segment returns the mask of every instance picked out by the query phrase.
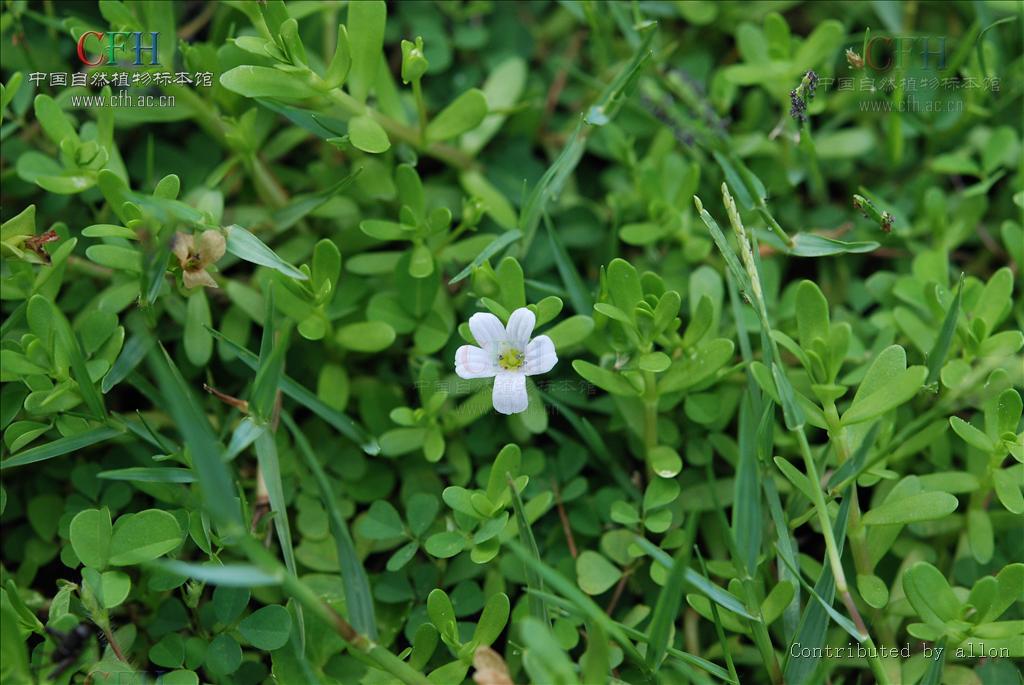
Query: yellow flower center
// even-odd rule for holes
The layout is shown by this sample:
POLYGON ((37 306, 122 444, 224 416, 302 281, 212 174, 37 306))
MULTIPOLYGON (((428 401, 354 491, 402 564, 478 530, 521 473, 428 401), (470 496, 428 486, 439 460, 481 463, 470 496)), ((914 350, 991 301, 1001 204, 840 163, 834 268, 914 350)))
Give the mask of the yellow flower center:
POLYGON ((511 371, 521 369, 525 361, 525 356, 522 351, 512 348, 508 348, 499 355, 498 360, 498 364, 502 369, 511 371))

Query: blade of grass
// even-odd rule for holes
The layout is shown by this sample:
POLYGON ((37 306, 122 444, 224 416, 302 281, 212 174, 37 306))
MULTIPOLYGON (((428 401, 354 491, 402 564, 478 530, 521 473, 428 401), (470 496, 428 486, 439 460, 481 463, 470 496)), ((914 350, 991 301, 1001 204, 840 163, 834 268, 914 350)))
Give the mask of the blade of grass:
POLYGON ((523 234, 518 230, 514 229, 504 233, 497 237, 490 243, 463 269, 454 277, 447 284, 452 285, 466 278, 472 274, 473 270, 481 266, 483 262, 520 238, 523 234))
MULTIPOLYGON (((760 470, 769 461, 773 448, 774 418, 774 402, 763 394, 752 373, 747 371, 747 394, 754 408, 762 412, 760 424, 757 429, 757 454, 760 470)), ((796 551, 789 524, 783 512, 778 492, 773 477, 759 478, 782 553, 796 565, 796 551)), ((754 358, 747 331, 743 321, 741 305, 734 278, 727 272, 726 281, 743 359, 748 368, 754 358)), ((794 588, 793 598, 785 609, 783 617, 783 632, 788 641, 798 628, 800 614, 800 587, 795 577, 791 578, 787 566, 778 560, 777 567, 780 580, 788 580, 794 588)), ((766 343, 767 333, 761 330, 762 348, 767 358, 773 350, 766 343)), ((754 250, 755 262, 759 264, 759 253, 754 250)))
POLYGON ((150 352, 150 364, 164 399, 163 405, 171 416, 191 454, 192 466, 196 473, 201 487, 204 506, 211 517, 222 529, 222 533, 227 535, 238 534, 243 531, 241 516, 235 504, 236 499, 229 471, 223 460, 224 450, 218 442, 206 415, 199 406, 169 355, 161 345, 150 352))
POLYGON ((311 212, 319 208, 354 181, 362 170, 361 167, 325 190, 294 199, 289 204, 273 213, 271 221, 274 232, 279 233, 291 227, 311 212))
POLYGON ((273 283, 269 282, 265 299, 265 316, 260 348, 260 354, 249 405, 257 419, 264 423, 272 423, 275 403, 283 371, 289 330, 285 329, 282 333, 279 340, 275 340, 275 312, 273 283))
POLYGON ((619 486, 636 501, 640 502, 641 492, 625 472, 610 452, 599 434, 587 418, 581 417, 565 404, 555 399, 549 394, 540 389, 539 393, 546 403, 556 408, 560 414, 566 418, 590 449, 601 461, 619 486))
POLYGON ((799 584, 796 578, 789 570, 790 566, 796 567, 796 546, 792 536, 788 520, 784 514, 776 484, 772 478, 763 478, 762 484, 769 507, 769 512, 776 531, 776 546, 781 557, 777 564, 779 579, 789 581, 794 588, 794 598, 786 608, 783 617, 783 631, 786 641, 791 642, 794 634, 798 629, 800 621, 800 599, 799 584), (785 563, 781 558, 785 558, 785 563))
POLYGON ((947 637, 943 637, 936 647, 938 658, 932 658, 928 668, 920 685, 940 685, 947 649, 946 650, 947 637))
POLYGON ((432 685, 430 681, 386 648, 355 630, 352 625, 320 598, 312 588, 296 576, 288 572, 275 557, 264 548, 261 543, 248 535, 241 535, 239 543, 252 562, 267 575, 280 577, 283 591, 296 600, 304 608, 309 610, 327 623, 353 648, 361 653, 378 668, 396 677, 399 681, 408 685, 432 685))
POLYGON ((876 421, 869 430, 867 434, 850 459, 843 463, 832 475, 827 484, 827 488, 841 491, 847 485, 860 475, 865 463, 867 454, 874 443, 880 430, 881 421, 876 421))
MULTIPOLYGON (((519 493, 511 476, 507 475, 520 541, 536 561, 540 563, 541 559, 538 546, 534 537, 519 493)), ((550 626, 550 619, 547 608, 542 598, 531 594, 528 600, 531 614, 546 625, 550 626)), ((526 566, 526 573, 527 588, 542 591, 544 587, 542 576, 532 567, 526 566)))
POLYGON ((139 275, 140 287, 140 306, 149 308, 156 300, 166 280, 167 264, 171 254, 171 238, 161 235, 165 231, 158 231, 155 238, 155 249, 144 251, 141 256, 142 264, 142 269, 139 275))
POLYGON ((683 585, 688 558, 685 549, 681 548, 674 558, 666 581, 659 594, 648 631, 648 649, 646 655, 647 664, 651 669, 656 669, 664 657, 669 646, 670 631, 679 612, 683 599, 683 585))
MULTIPOLYGON (((666 653, 668 658, 673 658, 690 665, 695 666, 726 682, 736 683, 724 668, 706 659, 672 647, 668 647, 666 653)), ((558 608, 569 614, 584 618, 582 611, 567 599, 545 592, 540 592, 528 589, 528 593, 541 595, 549 604, 558 608)), ((649 643, 649 637, 642 632, 618 622, 613 622, 629 638, 645 643, 649 643)))
MULTIPOLYGON (((717 483, 712 466, 709 461, 705 466, 707 481, 711 486, 711 497, 714 505, 712 510, 719 521, 723 536, 746 600, 748 612, 757 618, 748 625, 753 639, 769 672, 772 683, 776 685, 782 685, 783 681, 781 668, 774 650, 769 632, 761 613, 761 608, 764 598, 760 585, 753 581, 753 576, 744 565, 731 528, 717 493, 717 483)), ((717 609, 713 607, 713 618, 718 619, 717 609)), ((751 496, 758 497, 756 489, 751 496)), ((756 567, 756 550, 755 552, 755 569, 756 567)))
POLYGON ((292 435, 299 452, 317 484, 326 510, 331 531, 335 540, 345 593, 347 611, 354 628, 374 641, 378 637, 372 594, 365 569, 357 554, 350 532, 342 515, 327 477, 309 442, 288 413, 282 413, 282 420, 292 435))
MULTIPOLYGON (((365 453, 372 455, 378 454, 380 449, 376 439, 362 426, 343 413, 328 406, 313 393, 285 374, 281 374, 279 386, 282 392, 317 415, 341 433, 358 444, 365 453)), ((215 337, 222 341, 252 370, 258 369, 258 356, 214 329, 207 328, 215 337)))
POLYGON ((753 577, 756 573, 757 564, 761 543, 763 515, 760 496, 761 489, 759 464, 757 454, 757 438, 758 424, 750 394, 746 392, 741 403, 739 418, 739 456, 735 481, 735 490, 732 513, 732 528, 737 547, 749 577, 753 577))
POLYGON ((148 353, 154 342, 154 338, 147 334, 134 334, 125 344, 110 370, 104 376, 101 383, 101 391, 105 394, 122 381, 138 366, 148 353))
MULTIPOLYGON (((598 683, 606 681, 611 670, 611 658, 607 635, 603 628, 595 621, 586 621, 587 647, 580 661, 582 682, 587 683, 598 683)), ((537 596, 542 603, 545 599, 540 595, 534 595, 531 591, 530 598, 537 596)))
POLYGON ((261 474, 267 491, 271 511, 275 514, 273 518, 286 566, 291 573, 296 573, 296 566, 287 509, 281 480, 279 459, 274 434, 270 431, 263 431, 254 443, 261 474))
POLYGON ((214 585, 229 587, 260 587, 280 585, 283 581, 282 576, 275 574, 269 574, 257 567, 249 564, 238 564, 194 563, 177 560, 158 560, 151 563, 152 567, 192 580, 196 580, 214 585))
POLYGON ((196 481, 195 474, 189 469, 173 467, 130 467, 126 468, 109 470, 98 473, 96 478, 137 482, 166 483, 191 483, 196 481))
MULTIPOLYGON (((297 576, 297 569, 287 508, 280 473, 280 464, 274 431, 265 430, 256 438, 255 447, 259 468, 259 476, 262 480, 266 490, 271 512, 273 512, 273 522, 287 570, 292 575, 297 576)), ((301 606, 294 608, 299 615, 297 623, 300 644, 305 645, 305 625, 301 615, 301 606)))
POLYGON ((828 615, 830 617, 853 638, 862 643, 868 640, 868 636, 861 634, 851 620, 841 614, 828 602, 799 574, 797 569, 791 568, 790 570, 797 575, 799 581, 821 606, 828 615))
POLYGON ((940 372, 950 348, 956 328, 962 297, 964 282, 964 274, 961 273, 956 293, 944 319, 939 335, 927 358, 928 373, 925 384, 930 385, 936 382, 939 378, 940 372))
POLYGON ((151 354, 152 366, 168 408, 191 450, 203 492, 204 506, 215 522, 222 523, 235 543, 240 546, 253 564, 269 577, 280 578, 283 591, 326 622, 353 648, 361 652, 376 665, 408 685, 431 685, 427 679, 384 647, 355 630, 346 620, 321 600, 311 588, 290 572, 256 540, 244 530, 239 512, 234 505, 235 500, 227 468, 222 460, 223 450, 216 441, 209 423, 192 398, 185 383, 165 350, 161 347, 162 355, 151 354))
MULTIPOLYGON (((684 572, 684 578, 687 583, 710 599, 723 607, 752 621, 761 621, 750 613, 738 598, 730 592, 719 587, 703 576, 692 569, 686 568, 684 572)), ((635 535, 634 541, 655 560, 671 572, 673 564, 672 557, 651 542, 641 536, 635 535)))
POLYGON ((265 424, 261 422, 257 422, 252 416, 246 416, 239 423, 233 432, 227 448, 225 458, 229 461, 235 459, 238 455, 252 444, 263 432, 267 431, 269 427, 265 424))
MULTIPOLYGON (((287 570, 293 575, 298 575, 287 507, 284 494, 275 434, 276 430, 275 410, 279 396, 279 388, 288 341, 289 327, 284 328, 278 340, 276 332, 273 282, 267 285, 264 321, 258 365, 249 404, 257 420, 268 427, 258 434, 254 442, 259 468, 258 477, 266 491, 271 511, 274 515, 273 522, 287 570)), ((299 644, 305 646, 304 624, 301 614, 301 607, 294 607, 298 614, 299 644)))
POLYGON ((146 420, 141 411, 136 410, 136 416, 138 417, 141 427, 128 420, 121 417, 125 425, 130 431, 151 444, 158 449, 162 450, 166 454, 171 454, 182 448, 173 441, 158 433, 146 420))
POLYGON ((550 201, 556 198, 581 159, 586 147, 587 138, 594 129, 611 121, 624 101, 626 92, 652 53, 650 47, 656 33, 653 24, 648 24, 641 43, 634 52, 629 62, 606 87, 585 116, 581 116, 573 133, 558 156, 541 178, 529 195, 520 214, 520 229, 524 235, 519 247, 518 257, 523 260, 529 251, 542 215, 550 201))
MULTIPOLYGON (((819 648, 824 646, 828 624, 828 616, 821 603, 810 602, 804 610, 796 636, 790 643, 787 655, 791 654, 793 645, 798 645, 798 651, 785 662, 784 673, 786 682, 796 685, 809 682, 816 672, 820 656, 813 656, 821 652, 819 648), (813 650, 805 653, 809 656, 802 656, 804 647, 809 647, 813 650)), ((845 542, 850 499, 844 498, 833 526, 834 533, 840 554, 845 542)), ((826 564, 814 587, 815 593, 830 602, 835 597, 835 577, 826 564)), ((783 559, 783 555, 780 550, 780 555, 794 579, 800 581, 797 564, 790 567, 790 560, 783 559)))
POLYGON ((101 426, 75 435, 59 438, 51 442, 28 449, 16 456, 0 462, 0 469, 4 470, 50 459, 83 449, 90 446, 122 434, 123 431, 111 426, 101 426))
POLYGON ((527 548, 513 540, 509 540, 504 543, 529 568, 535 570, 547 584, 578 607, 586 619, 596 622, 621 646, 626 657, 646 671, 648 670, 643 658, 629 639, 613 620, 590 598, 577 588, 575 584, 560 573, 535 557, 527 548))
POLYGON ((67 319, 61 310, 52 302, 40 295, 34 295, 29 302, 29 308, 38 307, 47 308, 57 342, 64 347, 80 394, 92 413, 97 419, 104 420, 108 415, 101 395, 91 380, 89 375, 83 350, 67 319))
MULTIPOLYGON (((738 681, 739 679, 725 633, 721 621, 717 605, 712 602, 710 606, 717 636, 725 659, 730 676, 733 680, 738 681)), ((701 568, 701 571, 706 577, 707 573, 707 569, 698 547, 694 546, 701 568)))
POLYGON ((727 240, 723 232, 712 215, 705 210, 702 202, 698 196, 693 197, 699 215, 711 234, 712 238, 726 262, 727 267, 742 293, 746 294, 751 291, 751 284, 749 276, 741 264, 739 257, 727 240))
POLYGON ((551 223, 549 215, 545 212, 543 216, 546 230, 556 266, 574 308, 578 314, 590 315, 593 310, 593 300, 575 266, 571 260, 565 247, 551 223))

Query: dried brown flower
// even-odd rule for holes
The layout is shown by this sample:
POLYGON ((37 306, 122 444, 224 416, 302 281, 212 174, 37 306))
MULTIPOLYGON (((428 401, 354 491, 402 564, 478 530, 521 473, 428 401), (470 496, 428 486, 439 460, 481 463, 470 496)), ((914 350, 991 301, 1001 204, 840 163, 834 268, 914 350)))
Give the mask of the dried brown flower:
POLYGON ((474 653, 473 665, 476 670, 473 676, 473 681, 479 685, 514 685, 505 662, 499 653, 487 646, 479 646, 474 653))
POLYGON ((226 249, 226 240, 219 231, 210 229, 203 232, 197 242, 193 235, 179 232, 175 234, 172 245, 172 250, 178 260, 183 272, 183 281, 186 288, 193 288, 199 286, 218 287, 216 282, 209 274, 206 269, 224 256, 226 249))

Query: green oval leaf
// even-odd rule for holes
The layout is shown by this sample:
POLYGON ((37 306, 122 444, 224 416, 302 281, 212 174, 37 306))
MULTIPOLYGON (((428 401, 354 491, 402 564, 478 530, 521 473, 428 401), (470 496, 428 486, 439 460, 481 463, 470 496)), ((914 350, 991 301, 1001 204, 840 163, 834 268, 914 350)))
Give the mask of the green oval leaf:
POLYGON ((866 525, 883 525, 902 524, 939 519, 955 511, 958 505, 958 499, 949 493, 939 492, 922 492, 874 507, 864 515, 862 522, 866 525))
POLYGON ((370 153, 381 153, 389 149, 391 145, 388 135, 378 122, 368 115, 361 115, 349 120, 349 139, 357 149, 370 153))
POLYGON ((429 141, 442 141, 447 140, 476 127, 481 123, 487 114, 488 109, 487 100, 483 92, 477 89, 471 89, 461 95, 431 120, 426 129, 426 136, 429 141))
POLYGON ((269 651, 283 647, 288 641, 292 625, 290 612, 284 607, 279 605, 268 605, 249 615, 239 625, 239 630, 244 638, 253 646, 259 649, 269 651))
POLYGON ((174 516, 163 510, 151 509, 135 514, 127 514, 119 517, 113 529, 110 545, 109 563, 118 566, 138 564, 155 559, 174 549, 180 544, 182 539, 180 527, 174 516))

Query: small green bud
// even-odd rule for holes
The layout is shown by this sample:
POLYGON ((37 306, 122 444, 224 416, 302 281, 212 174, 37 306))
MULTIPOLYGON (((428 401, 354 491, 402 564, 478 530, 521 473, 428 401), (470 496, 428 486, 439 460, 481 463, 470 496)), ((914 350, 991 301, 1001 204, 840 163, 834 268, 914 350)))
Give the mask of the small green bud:
POLYGON ((185 585, 184 602, 189 608, 195 609, 198 605, 202 597, 205 586, 205 583, 190 581, 185 585))
POLYGON ((461 223, 468 228, 475 228, 483 217, 485 210, 483 202, 475 197, 463 199, 462 210, 461 223))
POLYGON ((881 211, 868 199, 856 193, 853 197, 853 205, 856 209, 860 210, 865 217, 873 221, 878 223, 883 232, 887 233, 891 232, 895 219, 888 211, 881 211))
POLYGON ((426 58, 423 51, 423 41, 422 37, 417 37, 415 43, 405 40, 401 42, 402 58, 401 74, 403 83, 408 84, 411 82, 420 80, 429 67, 429 63, 426 58))

